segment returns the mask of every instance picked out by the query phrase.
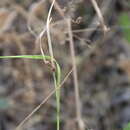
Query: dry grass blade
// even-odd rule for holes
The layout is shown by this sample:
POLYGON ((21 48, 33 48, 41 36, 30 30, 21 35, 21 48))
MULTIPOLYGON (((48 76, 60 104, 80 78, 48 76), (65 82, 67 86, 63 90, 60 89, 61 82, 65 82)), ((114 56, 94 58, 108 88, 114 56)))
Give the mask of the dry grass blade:
POLYGON ((55 0, 53 0, 53 1, 49 10, 47 20, 47 35, 48 41, 49 51, 51 58, 51 63, 53 68, 54 66, 53 60, 54 56, 52 46, 52 44, 50 34, 50 21, 49 23, 50 19, 50 16, 52 11, 53 5, 54 7, 55 0))
MULTIPOLYGON (((42 32, 39 34, 39 39, 38 37, 40 48, 41 53, 44 57, 45 55, 45 54, 42 47, 42 38, 47 28, 44 28, 42 32)), ((45 64, 47 63, 47 62, 45 58, 43 59, 45 64)), ((50 23, 52 19, 50 19, 49 23, 50 23)))
POLYGON ((72 72, 73 71, 73 67, 65 77, 63 81, 61 83, 59 87, 55 89, 51 92, 50 92, 46 98, 32 111, 23 121, 19 124, 15 130, 20 130, 21 127, 32 117, 35 113, 36 112, 41 108, 41 106, 45 104, 48 100, 55 92, 61 88, 68 78, 72 72))

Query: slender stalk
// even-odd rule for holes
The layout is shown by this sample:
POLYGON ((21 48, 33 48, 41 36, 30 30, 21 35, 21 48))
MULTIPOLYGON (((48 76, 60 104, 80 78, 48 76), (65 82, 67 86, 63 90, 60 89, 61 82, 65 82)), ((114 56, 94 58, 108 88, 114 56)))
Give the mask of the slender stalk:
POLYGON ((101 12, 100 8, 99 8, 97 3, 96 0, 91 0, 91 2, 99 18, 101 25, 103 29, 104 33, 108 31, 109 30, 105 24, 103 16, 101 12))
POLYGON ((54 71, 53 75, 55 88, 56 92, 55 91, 56 96, 56 100, 57 108, 56 106, 57 111, 57 115, 56 113, 57 117, 56 116, 57 120, 57 130, 60 130, 60 89, 56 89, 60 87, 61 78, 61 74, 59 65, 56 63, 57 68, 56 66, 57 69, 56 74, 54 71))
POLYGON ((70 44, 70 48, 72 60, 72 64, 74 69, 73 72, 74 83, 75 93, 76 108, 76 113, 78 124, 80 130, 85 130, 85 126, 83 121, 82 118, 81 103, 79 93, 79 87, 78 80, 77 69, 76 64, 75 53, 74 44, 72 30, 71 23, 71 19, 68 19, 67 21, 68 27, 68 31, 70 44))

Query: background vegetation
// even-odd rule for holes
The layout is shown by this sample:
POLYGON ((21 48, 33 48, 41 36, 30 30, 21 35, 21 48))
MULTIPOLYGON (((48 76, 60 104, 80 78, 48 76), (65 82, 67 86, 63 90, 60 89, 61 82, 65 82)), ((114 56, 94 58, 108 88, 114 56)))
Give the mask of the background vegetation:
MULTIPOLYGON (((130 114, 130 58, 129 60, 130 54, 130 14, 130 4, 129 0, 97 0, 95 1, 99 8, 100 15, 96 9, 92 0, 56 0, 51 13, 52 20, 49 19, 50 33, 54 56, 61 68, 61 83, 65 77, 69 72, 69 75, 61 87, 60 99, 61 97, 60 128, 63 130, 122 130, 129 130, 130 114), (75 88, 76 85, 79 91, 75 88), (73 67, 73 73, 71 71, 73 67)), ((46 99, 51 92, 55 92, 54 87, 54 83, 52 73, 56 72, 51 63, 45 64, 43 60, 24 59, 10 59, 0 59, 0 130, 13 130, 42 102, 46 99)), ((42 50, 46 55, 50 55, 50 51, 48 45, 48 36, 46 31, 42 37, 43 32, 48 30, 47 25, 47 20, 52 0, 0 0, 0 56, 31 55, 41 55, 42 50)), ((54 93, 29 119, 18 129, 23 130, 47 130, 56 129, 57 123, 56 116, 57 102, 54 93)))

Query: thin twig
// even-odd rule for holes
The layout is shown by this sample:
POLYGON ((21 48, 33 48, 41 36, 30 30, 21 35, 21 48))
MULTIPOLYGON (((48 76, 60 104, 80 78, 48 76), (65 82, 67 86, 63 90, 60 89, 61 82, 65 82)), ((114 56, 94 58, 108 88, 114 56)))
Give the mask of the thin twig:
MULTIPOLYGON (((103 16, 106 15, 106 14, 110 8, 110 4, 111 5, 113 1, 116 1, 114 0, 103 0, 103 2, 101 4, 100 9, 102 13, 103 16)), ((95 21, 98 21, 98 17, 99 16, 95 15, 91 22, 89 26, 89 28, 93 28, 93 25, 95 25, 95 21)), ((83 35, 86 37, 90 37, 92 34, 97 28, 99 25, 98 23, 95 27, 95 30, 94 31, 92 31, 88 32, 83 35)))
POLYGON ((68 78, 72 72, 73 71, 73 67, 65 77, 63 81, 61 83, 59 87, 50 92, 46 98, 32 111, 21 123, 17 126, 15 130, 20 130, 21 127, 34 115, 41 107, 42 106, 43 106, 54 93, 61 88, 68 78))
MULTIPOLYGON (((57 1, 56 0, 54 6, 55 8, 63 19, 65 18, 65 15, 63 11, 57 1)), ((52 2, 54 0, 49 0, 52 2)))
POLYGON ((81 103, 79 93, 79 87, 78 80, 77 71, 76 62, 75 55, 74 44, 72 30, 71 23, 71 19, 68 19, 67 21, 68 27, 68 31, 70 44, 70 48, 72 60, 72 64, 74 69, 73 74, 74 81, 75 93, 76 108, 76 113, 78 124, 80 130, 85 130, 85 126, 83 121, 82 118, 81 103))
POLYGON ((104 19, 99 7, 98 6, 97 2, 95 1, 97 0, 91 0, 93 6, 99 18, 101 25, 103 29, 104 33, 108 31, 108 29, 106 25, 105 24, 104 19))

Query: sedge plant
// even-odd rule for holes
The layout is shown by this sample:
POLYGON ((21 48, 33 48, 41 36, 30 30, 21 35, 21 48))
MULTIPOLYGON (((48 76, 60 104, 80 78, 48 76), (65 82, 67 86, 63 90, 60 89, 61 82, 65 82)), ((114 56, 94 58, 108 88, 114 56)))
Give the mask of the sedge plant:
MULTIPOLYGON (((7 56, 0 56, 0 59, 17 59, 15 58, 24 59, 28 59, 43 60, 46 65, 48 62, 50 66, 51 64, 52 70, 54 81, 55 90, 56 100, 56 116, 57 126, 57 130, 60 130, 60 89, 59 89, 61 85, 61 70, 60 66, 56 60, 54 58, 53 53, 51 40, 50 33, 50 29, 49 25, 51 20, 53 20, 50 17, 53 6, 55 2, 55 0, 53 0, 53 1, 49 10, 48 16, 47 19, 47 24, 45 29, 40 33, 39 37, 38 37, 40 41, 39 40, 40 45, 41 55, 23 55, 7 56), (41 39, 42 37, 45 32, 46 31, 47 31, 47 35, 49 50, 50 56, 46 56, 44 53, 43 48, 42 50, 41 39)), ((41 106, 41 103, 37 108, 33 110, 35 111, 33 111, 20 123, 16 129, 17 130, 19 130, 23 125, 29 118, 30 116, 31 118, 32 114, 38 110, 39 106, 41 106)), ((30 26, 29 29, 30 30, 31 30, 30 26)), ((31 32, 33 32, 32 30, 31 32)))
MULTIPOLYGON (((41 60, 45 60, 49 62, 52 62, 52 60, 55 66, 55 68, 52 73, 53 73, 54 81, 55 88, 56 92, 55 90, 56 98, 56 102, 57 106, 56 104, 57 114, 56 113, 57 117, 56 116, 57 123, 57 130, 61 129, 60 128, 60 89, 57 88, 60 88, 61 82, 61 70, 60 66, 56 60, 50 56, 42 55, 17 55, 15 56, 0 56, 0 59, 18 59, 16 58, 23 59, 28 59, 41 60)), ((24 120, 17 128, 20 128, 25 122, 24 120)))

